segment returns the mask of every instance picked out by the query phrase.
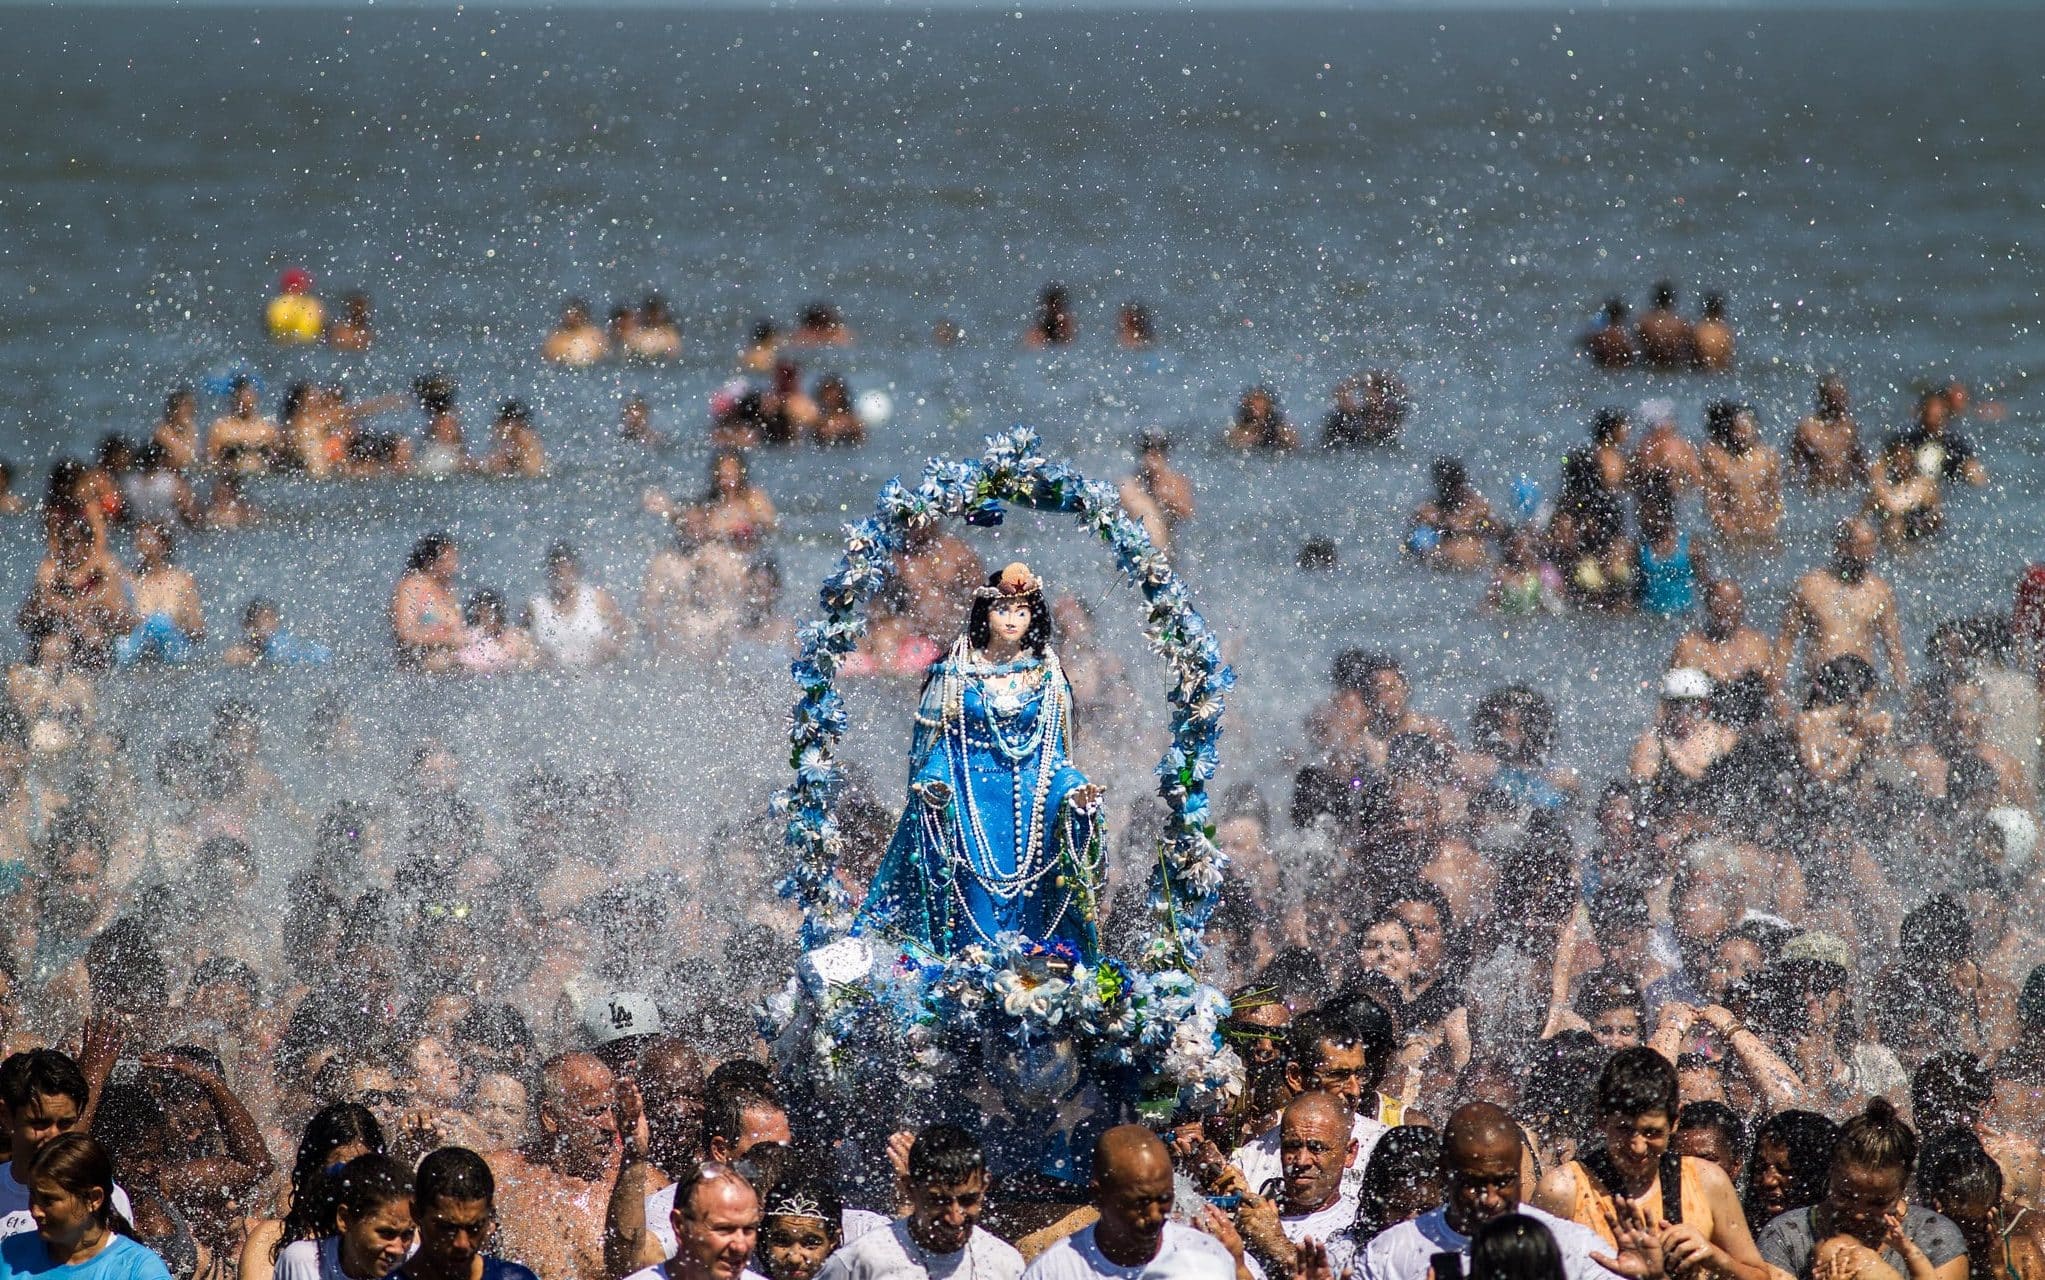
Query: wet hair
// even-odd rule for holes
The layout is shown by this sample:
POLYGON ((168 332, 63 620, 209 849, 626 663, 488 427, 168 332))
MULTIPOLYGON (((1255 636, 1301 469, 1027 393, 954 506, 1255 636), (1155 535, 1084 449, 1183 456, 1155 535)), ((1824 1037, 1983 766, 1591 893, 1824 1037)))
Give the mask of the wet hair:
POLYGON ((1331 671, 1331 681, 1336 688, 1354 692, 1369 692, 1372 677, 1381 672, 1389 671, 1405 679, 1399 660, 1391 654, 1357 649, 1348 649, 1339 653, 1334 660, 1331 671))
POLYGON ((45 1096, 70 1098, 83 1116, 90 1102, 90 1086, 78 1063, 68 1055, 54 1049, 40 1048, 16 1052, 0 1062, 0 1102, 11 1112, 17 1112, 29 1105, 34 1098, 45 1096))
POLYGON ((1943 1213, 1945 1206, 1961 1203, 1996 1205, 2001 1201, 2004 1184, 2003 1171, 1975 1133, 1965 1128, 1952 1128, 1935 1134, 1926 1141, 1917 1177, 1917 1189, 1920 1197, 1943 1213))
POLYGON ((193 971, 187 985, 188 994, 209 986, 230 985, 242 990, 253 1000, 260 996, 261 983, 254 969, 245 962, 230 956, 213 956, 200 963, 193 971))
POLYGON ((748 1091, 778 1103, 780 1099, 779 1085, 771 1069, 757 1059, 738 1057, 723 1062, 711 1072, 705 1082, 705 1094, 726 1091, 748 1091))
POLYGON ((1440 1178, 1441 1136, 1434 1128, 1409 1125, 1394 1127, 1380 1138, 1366 1164, 1359 1193, 1357 1216, 1359 1235, 1374 1234, 1398 1224, 1391 1220, 1394 1198, 1404 1187, 1418 1187, 1440 1178))
POLYGON ((476 1046, 499 1054, 521 1054, 530 1058, 537 1046, 522 1016, 510 1004, 496 1003, 476 1005, 454 1026, 452 1036, 456 1046, 476 1046))
POLYGON ((1297 557, 1297 567, 1307 571, 1327 570, 1335 568, 1339 559, 1337 545, 1333 539, 1325 535, 1316 535, 1307 539, 1302 545, 1297 557))
POLYGON ((704 503, 716 502, 720 497, 719 474, 726 460, 736 461, 739 470, 738 491, 742 492, 749 487, 749 467, 745 454, 738 449, 722 448, 713 453, 708 466, 704 503))
POLYGON ((446 532, 434 532, 424 536, 416 542, 407 559, 407 572, 423 572, 432 566, 444 552, 454 546, 454 538, 446 532))
POLYGON ((1360 1049, 1364 1058, 1365 1086, 1374 1088, 1389 1063, 1399 1043, 1396 1022, 1390 1011, 1370 996, 1370 989, 1360 982, 1347 985, 1320 1006, 1293 1019, 1286 1029, 1286 1053, 1288 1064, 1296 1066, 1305 1077, 1324 1042, 1345 1049, 1360 1049))
POLYGON ((1615 296, 1607 299, 1603 305, 1603 314, 1607 323, 1617 324, 1623 321, 1630 311, 1630 307, 1624 298, 1615 296))
POLYGON ((495 1181, 487 1162, 475 1152, 463 1147, 449 1146, 433 1151, 422 1160, 417 1168, 414 1191, 415 1199, 422 1206, 435 1200, 468 1201, 483 1200, 487 1205, 494 1201, 495 1181))
POLYGON ((917 1135, 908 1156, 907 1180, 912 1185, 928 1187, 957 1186, 986 1169, 985 1154, 977 1138, 959 1126, 948 1124, 935 1124, 924 1127, 917 1135))
POLYGON ((1588 905, 1588 916, 1594 938, 1603 939, 1615 932, 1626 931, 1641 932, 1651 928, 1651 918, 1644 892, 1636 885, 1611 881, 1600 886, 1588 905))
POLYGON ((1592 971, 1581 979, 1571 1005, 1576 1013, 1587 1020, 1593 1020, 1605 1013, 1619 1009, 1633 1009, 1645 1021, 1645 1004, 1639 983, 1633 975, 1607 965, 1592 971))
POLYGON ((345 1209, 351 1218, 362 1218, 395 1201, 413 1199, 413 1183, 411 1171, 391 1157, 379 1151, 373 1151, 349 1161, 334 1177, 336 1210, 345 1209))
POLYGON ((1592 420, 1591 435, 1595 444, 1602 446, 1612 444, 1630 424, 1629 416, 1622 408, 1607 407, 1597 411, 1592 420))
POLYGON ((1455 923, 1453 906, 1445 894, 1432 882, 1422 879, 1416 879, 1386 892, 1384 900, 1391 908, 1409 902, 1425 904, 1436 912, 1439 926, 1446 939, 1452 934, 1455 923))
POLYGON ((1839 1136, 1839 1127, 1823 1115, 1806 1110, 1793 1109, 1776 1113, 1763 1121, 1755 1133, 1749 1157, 1747 1177, 1749 1218, 1757 1219, 1758 1209, 1753 1189, 1756 1182, 1763 1144, 1780 1144, 1789 1155, 1789 1186, 1785 1196, 1788 1210, 1810 1207, 1824 1197, 1825 1184, 1839 1136))
POLYGON ((760 1110, 783 1111, 782 1105, 768 1093, 747 1088, 726 1086, 715 1089, 706 1084, 702 1149, 707 1152, 713 1139, 721 1138, 734 1145, 744 1132, 746 1114, 760 1110))
POLYGON ((1470 1244, 1470 1280, 1563 1280, 1565 1273, 1561 1253, 1553 1234, 1543 1223, 1529 1215, 1511 1211, 1492 1219, 1477 1230, 1470 1244))
POLYGON ((574 546, 565 540, 557 540, 549 545, 545 553, 544 562, 549 571, 560 566, 581 567, 581 560, 574 546))
POLYGON ((1461 499, 1471 490, 1467 468, 1459 458, 1443 456, 1435 459, 1431 465, 1430 472, 1437 503, 1447 506, 1461 499))
POLYGON ((79 1133, 66 1133, 41 1144, 27 1162, 21 1182, 28 1187, 39 1181, 51 1182, 81 1200, 88 1191, 100 1191, 101 1202, 97 1217, 102 1227, 134 1239, 135 1230, 113 1205, 114 1179, 112 1159, 103 1145, 90 1136, 79 1133))
POLYGON ((1500 1063, 1500 1069, 1510 1071, 1520 1092, 1516 1112, 1523 1115, 1529 1124, 1552 1139, 1573 1138, 1581 1142, 1590 1132, 1596 1119, 1592 1085, 1611 1054, 1586 1030, 1568 1030, 1530 1046, 1524 1075, 1500 1063))
POLYGON ((1706 319, 1720 320, 1724 319, 1726 308, 1726 299, 1722 293, 1714 291, 1705 294, 1702 306, 1702 314, 1706 319))
POLYGON ((414 394, 421 408, 430 415, 438 416, 453 411, 458 389, 451 378, 441 372, 432 372, 419 376, 413 383, 414 394))
MULTIPOLYGON (((1021 641, 1023 651, 1043 657, 1053 640, 1053 623, 1040 587, 1019 597, 999 597, 1004 600, 1021 599, 1029 604, 1032 614, 1031 621, 1021 641)), ((967 623, 967 639, 971 646, 984 649, 991 641, 991 610, 997 599, 975 595, 967 623)), ((996 572, 988 577, 988 586, 999 582, 1000 573, 996 572)))
POLYGON ((1841 1126, 1832 1157, 1832 1167, 1847 1165, 1869 1170, 1898 1170, 1906 1183, 1914 1167, 1918 1151, 1918 1140, 1911 1128, 1902 1121, 1893 1104, 1879 1096, 1872 1099, 1862 1113, 1851 1118, 1841 1126))
POLYGON ((750 341, 755 344, 772 343, 778 335, 778 330, 772 319, 760 319, 755 322, 750 331, 750 341))
POLYGON ((338 1183, 328 1175, 328 1157, 340 1147, 360 1144, 373 1153, 384 1151, 384 1139, 380 1124, 369 1109, 356 1101, 331 1102, 314 1115, 301 1137, 291 1175, 290 1202, 274 1251, 293 1241, 331 1235, 335 1230, 334 1210, 338 1202, 338 1183))
POLYGON ((1841 654, 1823 663, 1811 677, 1804 701, 1804 709, 1843 705, 1861 700, 1878 687, 1879 679, 1872 665, 1857 654, 1841 654))
POLYGON ((1547 696, 1527 685, 1514 683, 1483 694, 1473 708, 1470 721, 1473 745, 1488 754, 1503 755, 1506 746, 1504 732, 1508 718, 1517 715, 1524 743, 1510 762, 1515 764, 1536 763, 1544 759, 1553 746, 1556 723, 1555 707, 1547 696))
POLYGON ((1618 1051, 1607 1062, 1599 1077, 1595 1091, 1595 1106, 1599 1117, 1635 1117, 1658 1113, 1663 1114, 1673 1123, 1678 1115, 1679 1084, 1675 1067, 1656 1050, 1643 1045, 1618 1051))
POLYGON ((1993 1082, 1988 1071, 1975 1055, 1962 1051, 1950 1051, 1930 1056, 1918 1067, 1911 1080, 1910 1095, 1913 1116, 1921 1130, 1928 1135, 1953 1127, 1970 1127, 1977 1123, 1992 1100, 1993 1082))
POLYGON ((1674 305, 1677 295, 1676 288, 1672 281, 1664 280, 1656 283, 1653 289, 1653 304, 1658 308, 1666 308, 1674 305))
POLYGON ((1738 447, 1735 435, 1735 427, 1742 408, 1739 402, 1728 399, 1718 399, 1707 404, 1705 411, 1706 420, 1705 424, 1706 434, 1709 440, 1730 451, 1737 451, 1738 447))
POLYGON ((1677 1114, 1675 1127, 1678 1132, 1705 1130, 1716 1131, 1723 1137, 1736 1165, 1744 1161, 1747 1149, 1746 1126, 1738 1113, 1725 1103, 1709 1099, 1701 1099, 1682 1104, 1677 1114))
POLYGON ((1905 960, 1914 967, 1925 968, 1934 967, 1970 953, 1972 949, 1972 931, 1966 908, 1951 895, 1941 893, 1906 913, 1900 925, 1899 946, 1905 960))

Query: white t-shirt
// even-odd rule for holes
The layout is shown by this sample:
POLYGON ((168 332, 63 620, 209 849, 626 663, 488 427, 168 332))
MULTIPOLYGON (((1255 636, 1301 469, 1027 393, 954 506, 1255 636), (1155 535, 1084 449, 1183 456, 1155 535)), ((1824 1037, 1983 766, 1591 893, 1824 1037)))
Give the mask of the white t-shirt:
MULTIPOLYGON (((647 1195, 643 1206, 647 1230, 661 1245, 664 1257, 673 1258, 677 1248, 671 1217, 675 1195, 675 1183, 647 1195)), ((847 1207, 841 1211, 841 1248, 878 1229, 885 1228, 891 1219, 869 1210, 847 1207)))
MULTIPOLYGON (((36 1230, 29 1208, 30 1197, 28 1188, 15 1179, 11 1161, 0 1161, 0 1239, 36 1230)), ((126 1192, 117 1183, 112 1191, 112 1207, 132 1223, 133 1210, 126 1192)))
POLYGON ((975 1226, 963 1249, 947 1254, 931 1253, 912 1239, 905 1220, 896 1220, 884 1231, 871 1231, 830 1255, 815 1280, 946 1280, 1018 1280, 1024 1271, 1024 1259, 1011 1245, 975 1226))
MULTIPOLYGON (((630 1274, 625 1280, 668 1280, 666 1263, 648 1267, 630 1274)), ((739 1280, 768 1280, 749 1267, 743 1271, 739 1280)))
POLYGON ((1280 1227, 1289 1242, 1296 1246, 1309 1237, 1326 1246, 1331 1270, 1337 1277, 1349 1270, 1356 1252, 1356 1243, 1350 1231, 1357 1214, 1357 1201, 1339 1195, 1329 1206, 1315 1212, 1295 1215, 1280 1215, 1280 1227))
POLYGON ((1038 1257, 1023 1275, 1029 1280, 1235 1280, 1235 1263, 1227 1248, 1211 1236, 1183 1224, 1167 1220, 1158 1252, 1146 1263, 1128 1267, 1110 1261, 1099 1249, 1095 1240, 1096 1227, 1091 1225, 1057 1243, 1038 1257))
POLYGON ((294 1241, 279 1252, 273 1269, 273 1280, 349 1280, 339 1262, 340 1236, 335 1235, 312 1240, 294 1241))
MULTIPOLYGON (((1261 1195, 1267 1184, 1283 1176, 1280 1146, 1280 1125, 1274 1125, 1230 1155, 1230 1164, 1241 1172, 1252 1191, 1261 1195)), ((1366 1166, 1378 1142, 1390 1128, 1372 1116, 1357 1114, 1352 1127, 1352 1136, 1358 1147, 1356 1161, 1342 1174, 1341 1197, 1353 1203, 1359 1199, 1366 1166)))
MULTIPOLYGON (((1373 1238, 1360 1252, 1359 1280, 1427 1280, 1435 1253, 1458 1253, 1463 1257, 1467 1274, 1470 1240, 1446 1225, 1446 1208, 1438 1207, 1419 1218, 1395 1225, 1373 1238)), ((1567 1280, 1615 1280, 1614 1275, 1590 1259, 1593 1253, 1611 1253, 1604 1241, 1590 1230, 1522 1203, 1515 1210, 1542 1223, 1555 1236, 1567 1280)))

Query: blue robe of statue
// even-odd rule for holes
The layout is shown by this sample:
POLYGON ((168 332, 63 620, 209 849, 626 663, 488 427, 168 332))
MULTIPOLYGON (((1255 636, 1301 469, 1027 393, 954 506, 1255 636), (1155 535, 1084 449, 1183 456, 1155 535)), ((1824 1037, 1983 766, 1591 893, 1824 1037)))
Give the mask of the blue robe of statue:
POLYGON ((1038 943, 1066 942, 1088 963, 1098 959, 1097 899, 1103 868, 1096 813, 1082 813, 1068 801, 1087 780, 1066 757, 1072 695, 1054 654, 1023 658, 995 667, 973 662, 962 643, 930 671, 917 717, 906 807, 860 911, 854 931, 885 936, 943 957, 1011 931, 1038 943), (993 690, 988 680, 1017 672, 1025 676, 1021 690, 993 690))

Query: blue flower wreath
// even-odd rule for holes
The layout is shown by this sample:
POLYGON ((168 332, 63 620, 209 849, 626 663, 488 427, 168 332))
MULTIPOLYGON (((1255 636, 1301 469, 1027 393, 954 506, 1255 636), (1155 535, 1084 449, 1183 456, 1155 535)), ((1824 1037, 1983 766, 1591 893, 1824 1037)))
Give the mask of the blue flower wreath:
POLYGON ((902 960, 850 975, 810 967, 763 1011, 762 1024, 785 1064, 836 1081, 869 1069, 916 1087, 930 1088, 948 1064, 941 1031, 993 1031, 1015 1040, 1071 1039, 1103 1063, 1136 1068, 1190 1099, 1211 1104, 1240 1089, 1242 1064, 1220 1035, 1228 999, 1193 975, 1228 860, 1215 844, 1206 788, 1216 769, 1224 702, 1235 680, 1215 637, 1161 551, 1122 506, 1115 488, 1041 456, 1036 431, 1021 427, 989 438, 980 460, 929 460, 914 489, 892 479, 881 491, 874 514, 846 527, 844 554, 820 588, 823 617, 802 628, 792 674, 800 691, 791 714, 789 763, 795 780, 774 797, 792 862, 779 890, 803 908, 803 943, 812 955, 847 935, 854 907, 835 871, 843 842, 834 815, 843 776, 833 754, 848 721, 834 678, 865 632, 865 605, 886 585, 909 533, 951 517, 982 526, 999 525, 1008 506, 1072 514, 1107 543, 1122 574, 1145 600, 1144 634, 1169 667, 1172 742, 1156 769, 1168 813, 1151 879, 1151 921, 1138 957, 1088 966, 1011 935, 926 964, 902 960))

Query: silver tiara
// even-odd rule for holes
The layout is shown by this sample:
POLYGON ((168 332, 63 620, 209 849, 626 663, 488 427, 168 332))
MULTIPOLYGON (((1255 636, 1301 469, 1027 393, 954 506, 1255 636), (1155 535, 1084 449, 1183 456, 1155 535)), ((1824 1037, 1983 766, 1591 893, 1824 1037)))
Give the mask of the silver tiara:
POLYGON ((798 1189, 776 1198, 767 1212, 774 1216, 802 1217, 823 1221, 825 1217, 820 1205, 812 1193, 806 1190, 798 1189))

